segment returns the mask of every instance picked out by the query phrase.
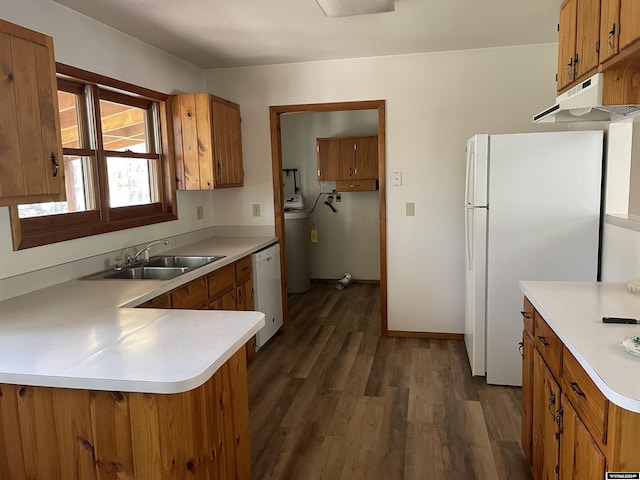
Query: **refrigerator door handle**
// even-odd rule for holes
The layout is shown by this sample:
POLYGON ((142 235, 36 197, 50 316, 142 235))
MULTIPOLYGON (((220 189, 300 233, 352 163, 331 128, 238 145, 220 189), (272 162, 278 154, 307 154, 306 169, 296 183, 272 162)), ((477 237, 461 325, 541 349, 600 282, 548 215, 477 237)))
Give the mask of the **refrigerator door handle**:
POLYGON ((465 226, 466 253, 467 265, 467 270, 473 270, 473 246, 474 240, 473 235, 474 227, 473 223, 474 219, 474 208, 465 208, 466 219, 465 226))
POLYGON ((467 156, 466 174, 465 195, 465 205, 474 205, 475 203, 474 193, 475 179, 475 144, 473 148, 468 147, 467 156))

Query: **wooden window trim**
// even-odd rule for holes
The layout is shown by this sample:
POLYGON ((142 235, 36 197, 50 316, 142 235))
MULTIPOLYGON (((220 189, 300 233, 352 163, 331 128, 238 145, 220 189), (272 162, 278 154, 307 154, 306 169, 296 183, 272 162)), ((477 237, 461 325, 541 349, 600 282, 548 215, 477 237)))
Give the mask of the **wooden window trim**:
MULTIPOLYGON (((150 102, 157 102, 159 107, 160 129, 160 139, 159 152, 154 154, 136 154, 129 152, 108 152, 110 156, 127 156, 131 157, 157 159, 159 172, 159 202, 150 204, 113 208, 103 205, 107 188, 106 165, 102 162, 97 162, 99 183, 95 186, 100 192, 96 199, 96 210, 32 218, 19 219, 17 206, 10 207, 10 218, 14 251, 105 233, 170 221, 177 220, 175 173, 171 116, 168 103, 168 95, 63 64, 57 63, 58 82, 65 90, 82 91, 84 85, 90 84, 101 88, 100 95, 94 95, 94 103, 100 99, 109 100, 126 98, 131 105, 149 108, 150 102), (124 95, 118 91, 123 91, 132 96, 124 95)), ((64 149, 68 155, 95 156, 95 150, 84 149, 64 149)), ((100 119, 94 119, 96 131, 100 134, 100 119)))

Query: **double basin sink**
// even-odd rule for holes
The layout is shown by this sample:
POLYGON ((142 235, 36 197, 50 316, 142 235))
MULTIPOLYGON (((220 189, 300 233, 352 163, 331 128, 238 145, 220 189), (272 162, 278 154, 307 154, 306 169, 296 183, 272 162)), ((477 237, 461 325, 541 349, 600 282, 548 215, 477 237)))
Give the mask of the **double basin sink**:
POLYGON ((83 277, 84 280, 112 279, 149 280, 166 280, 174 278, 187 272, 224 258, 224 256, 155 256, 142 264, 124 268, 120 270, 109 270, 83 277))

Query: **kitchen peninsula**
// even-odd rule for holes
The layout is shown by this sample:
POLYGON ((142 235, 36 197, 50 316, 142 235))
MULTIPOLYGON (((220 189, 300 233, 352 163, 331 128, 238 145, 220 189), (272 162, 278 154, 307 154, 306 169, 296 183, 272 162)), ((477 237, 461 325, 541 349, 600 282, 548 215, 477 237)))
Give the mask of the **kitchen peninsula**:
POLYGON ((0 302, 0 478, 16 479, 37 478, 73 480, 124 478, 130 479, 217 478, 250 478, 249 429, 245 345, 264 324, 264 314, 251 311, 169 310, 135 307, 155 297, 234 262, 276 241, 273 237, 225 238, 221 236, 166 252, 175 255, 224 255, 223 259, 169 280, 74 280, 0 302))
POLYGON ((622 348, 621 341, 640 336, 640 325, 603 323, 602 317, 618 317, 637 318, 640 313, 640 296, 628 292, 623 283, 564 282, 544 282, 526 281, 519 284, 525 296, 522 314, 524 318, 523 345, 523 390, 522 446, 534 478, 594 478, 604 478, 605 472, 639 472, 640 466, 636 440, 640 431, 640 383, 637 378, 640 367, 640 349, 635 355, 622 348))

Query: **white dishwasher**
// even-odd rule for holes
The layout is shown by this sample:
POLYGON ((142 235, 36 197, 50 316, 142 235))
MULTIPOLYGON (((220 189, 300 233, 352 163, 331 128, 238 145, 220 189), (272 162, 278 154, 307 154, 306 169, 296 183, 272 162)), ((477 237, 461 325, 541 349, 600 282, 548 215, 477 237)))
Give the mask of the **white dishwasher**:
POLYGON ((256 350, 260 349, 278 330, 283 325, 281 275, 280 266, 280 246, 276 243, 251 255, 253 271, 254 309, 265 314, 265 326, 256 334, 256 350))

